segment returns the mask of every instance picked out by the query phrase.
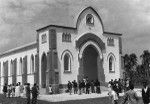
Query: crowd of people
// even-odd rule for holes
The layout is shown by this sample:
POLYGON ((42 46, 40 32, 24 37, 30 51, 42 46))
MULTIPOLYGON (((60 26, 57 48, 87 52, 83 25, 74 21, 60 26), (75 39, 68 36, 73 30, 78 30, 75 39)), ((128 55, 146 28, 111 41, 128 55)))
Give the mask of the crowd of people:
MULTIPOLYGON (((138 101, 139 99, 136 92, 134 90, 134 85, 130 80, 126 80, 124 81, 120 79, 117 79, 109 81, 108 88, 108 94, 112 102, 112 104, 118 104, 118 101, 120 97, 119 94, 120 93, 124 92, 124 96, 121 104, 138 104, 138 101)), ((34 87, 30 87, 30 83, 27 83, 23 85, 19 82, 16 85, 14 84, 7 85, 6 83, 3 87, 3 90, 4 96, 9 98, 12 97, 26 97, 27 104, 30 104, 30 101, 32 104, 36 104, 37 103, 37 99, 39 92, 39 88, 36 84, 36 83, 32 86, 34 87), (32 101, 31 99, 32 97, 32 101)), ((101 93, 100 82, 97 80, 93 80, 89 81, 88 78, 85 78, 77 82, 76 80, 72 81, 68 81, 67 88, 67 92, 69 92, 69 94, 73 94, 71 93, 82 95, 80 94, 86 93, 84 94, 96 93, 100 94, 101 93)), ((150 102, 150 89, 148 86, 148 84, 146 80, 144 83, 143 81, 143 87, 141 91, 143 102, 145 104, 149 104, 150 102)), ((53 94, 52 85, 49 85, 49 94, 53 94)))
POLYGON ((26 97, 27 101, 27 104, 30 104, 30 102, 33 104, 36 104, 37 100, 37 97, 39 93, 39 89, 37 85, 36 86, 36 82, 33 86, 34 87, 30 87, 30 83, 27 83, 23 85, 22 86, 20 82, 19 82, 15 85, 16 84, 12 84, 8 85, 6 83, 3 87, 3 92, 4 96, 9 98, 12 97, 12 98, 15 97, 26 97), (32 96, 32 101, 31 101, 30 100, 32 96))
POLYGON ((78 84, 76 80, 72 81, 73 82, 69 81, 68 80, 67 89, 68 87, 67 92, 69 92, 71 95, 72 93, 81 95, 83 93, 87 94, 94 93, 99 93, 100 95, 101 91, 100 86, 100 82, 97 80, 93 80, 89 81, 88 78, 84 78, 83 80, 78 81, 78 84))
MULTIPOLYGON (((111 80, 109 83, 108 88, 109 86, 109 90, 108 95, 110 96, 112 103, 113 104, 118 104, 118 100, 119 100, 120 96, 119 98, 119 93, 124 92, 124 96, 123 97, 122 102, 119 103, 120 104, 138 104, 139 102, 139 96, 138 98, 137 93, 134 89, 134 85, 130 80, 126 80, 124 84, 120 81, 122 80, 117 80, 119 81, 115 80, 116 81, 111 80)), ((141 90, 142 99, 144 104, 150 104, 150 88, 148 86, 148 81, 146 80, 141 84, 143 84, 143 88, 141 90)))

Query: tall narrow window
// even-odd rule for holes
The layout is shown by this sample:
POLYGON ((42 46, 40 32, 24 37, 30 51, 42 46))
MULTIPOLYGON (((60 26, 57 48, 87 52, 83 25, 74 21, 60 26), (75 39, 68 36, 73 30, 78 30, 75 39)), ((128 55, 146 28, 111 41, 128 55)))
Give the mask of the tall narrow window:
POLYGON ((31 73, 35 72, 34 71, 34 56, 32 54, 31 59, 31 64, 30 64, 31 66, 30 69, 31 67, 30 72, 31 73))
POLYGON ((71 60, 69 54, 65 54, 64 59, 64 71, 71 71, 71 60))
POLYGON ((19 71, 19 75, 23 74, 23 65, 22 58, 20 58, 20 63, 19 67, 20 65, 19 71))
POLYGON ((115 71, 114 66, 114 60, 112 56, 110 56, 109 61, 109 72, 114 72, 115 71))

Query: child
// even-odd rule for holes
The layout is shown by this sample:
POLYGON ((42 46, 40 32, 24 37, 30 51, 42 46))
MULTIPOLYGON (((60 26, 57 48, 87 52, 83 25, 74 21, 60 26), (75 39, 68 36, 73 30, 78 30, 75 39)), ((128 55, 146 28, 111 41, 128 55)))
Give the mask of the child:
POLYGON ((111 98, 112 102, 112 104, 118 104, 118 98, 117 94, 114 90, 114 89, 111 85, 111 89, 108 94, 111 98))
POLYGON ((49 94, 52 94, 53 93, 52 88, 51 84, 50 86, 49 84, 49 94))

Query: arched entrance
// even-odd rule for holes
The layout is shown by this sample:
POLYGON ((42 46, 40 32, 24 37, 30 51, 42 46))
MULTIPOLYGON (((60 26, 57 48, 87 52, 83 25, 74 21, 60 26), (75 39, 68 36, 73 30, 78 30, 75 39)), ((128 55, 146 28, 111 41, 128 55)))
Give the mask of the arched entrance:
POLYGON ((90 45, 86 47, 83 52, 83 69, 84 77, 88 77, 89 80, 94 80, 98 79, 98 64, 97 66, 98 62, 97 64, 98 59, 97 61, 99 55, 98 54, 97 50, 91 45, 90 45))
POLYGON ((103 65, 103 55, 101 49, 97 43, 91 40, 88 41, 82 45, 82 46, 79 51, 79 69, 78 80, 82 80, 84 77, 88 77, 89 80, 93 80, 97 79, 101 82, 105 82, 105 77, 103 65))
POLYGON ((42 56, 41 65, 41 82, 42 88, 46 88, 46 77, 47 63, 47 58, 45 52, 42 56))

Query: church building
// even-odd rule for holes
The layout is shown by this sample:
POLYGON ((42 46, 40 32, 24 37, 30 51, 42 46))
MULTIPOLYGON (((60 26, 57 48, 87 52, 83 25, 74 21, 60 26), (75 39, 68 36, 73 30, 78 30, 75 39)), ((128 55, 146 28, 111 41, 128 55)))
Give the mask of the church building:
POLYGON ((76 80, 77 81, 81 80, 86 77, 90 80, 94 80, 98 79, 102 85, 106 83, 112 79, 117 79, 122 76, 121 63, 122 45, 121 38, 122 34, 118 33, 108 32, 104 30, 104 26, 100 16, 99 15, 96 10, 91 7, 88 7, 81 11, 77 18, 75 27, 70 27, 55 25, 49 25, 41 28, 37 30, 36 41, 32 43, 10 50, 0 54, 0 89, 2 92, 2 88, 5 83, 10 84, 20 82, 23 84, 26 83, 31 83, 31 87, 35 82, 39 85, 40 89, 46 90, 50 83, 57 90, 60 86, 63 87, 70 81, 76 80))

